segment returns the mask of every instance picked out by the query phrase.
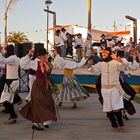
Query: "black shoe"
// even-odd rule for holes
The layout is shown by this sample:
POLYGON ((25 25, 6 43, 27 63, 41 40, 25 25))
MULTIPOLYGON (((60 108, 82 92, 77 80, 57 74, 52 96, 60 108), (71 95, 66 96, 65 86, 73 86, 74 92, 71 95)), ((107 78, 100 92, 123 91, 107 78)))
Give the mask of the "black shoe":
POLYGON ((17 120, 13 118, 14 119, 10 119, 4 122, 6 124, 14 124, 18 121, 17 120))
POLYGON ((40 131, 45 130, 39 126, 33 124, 32 127, 32 129, 40 131))
POLYGON ((15 116, 11 117, 10 116, 8 120, 13 119, 18 119, 18 117, 15 113, 15 116))
POLYGON ((49 128, 49 125, 42 125, 46 128, 49 128))

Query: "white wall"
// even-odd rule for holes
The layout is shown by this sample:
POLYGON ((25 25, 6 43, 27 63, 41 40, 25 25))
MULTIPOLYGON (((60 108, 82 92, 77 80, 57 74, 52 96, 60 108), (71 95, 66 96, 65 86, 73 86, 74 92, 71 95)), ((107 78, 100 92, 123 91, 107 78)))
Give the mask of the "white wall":
MULTIPOLYGON (((138 18, 137 23, 137 42, 139 42, 140 36, 140 20, 138 18)), ((133 21, 131 21, 126 24, 129 25, 130 25, 130 37, 133 37, 133 21)))

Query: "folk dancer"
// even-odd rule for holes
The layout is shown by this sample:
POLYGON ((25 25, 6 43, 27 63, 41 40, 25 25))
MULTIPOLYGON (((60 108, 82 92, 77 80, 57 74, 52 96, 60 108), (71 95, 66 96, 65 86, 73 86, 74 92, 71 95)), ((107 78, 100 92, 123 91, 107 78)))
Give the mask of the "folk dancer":
POLYGON ((44 49, 43 49, 38 53, 38 57, 39 59, 37 63, 37 65, 35 61, 30 62, 30 68, 36 71, 36 78, 33 83, 33 85, 31 91, 31 100, 21 109, 21 113, 24 118, 29 120, 33 122, 32 129, 41 130, 45 130, 39 125, 42 124, 44 125, 44 127, 48 128, 50 123, 57 120, 55 108, 54 102, 49 85, 48 84, 48 77, 50 74, 52 68, 53 67, 49 65, 47 55, 47 51, 44 49))
POLYGON ((111 125, 114 129, 118 129, 119 126, 121 130, 122 128, 123 130, 124 125, 122 117, 121 109, 123 109, 124 108, 123 97, 127 99, 128 100, 132 97, 124 93, 120 85, 119 79, 120 71, 121 71, 123 66, 124 66, 123 62, 121 59, 117 58, 115 54, 111 55, 111 49, 109 48, 105 48, 107 49, 102 50, 102 53, 103 61, 98 63, 94 65, 89 68, 90 71, 94 73, 100 73, 101 75, 101 92, 103 99, 103 112, 106 112, 108 115, 111 125), (116 121, 115 117, 116 117, 118 121, 116 121))
MULTIPOLYGON (((6 58, 1 56, 0 59, 0 63, 5 64, 6 66, 6 83, 4 87, 4 89, 1 95, 0 101, 3 105, 8 111, 10 115, 9 119, 4 123, 9 124, 16 123, 18 115, 17 117, 17 113, 16 115, 13 104, 15 101, 14 100, 19 84, 18 70, 19 68, 19 59, 14 53, 14 46, 12 45, 8 45, 6 48, 6 58)), ((22 101, 21 100, 21 99, 18 95, 18 101, 15 102, 22 101)))
POLYGON ((30 69, 30 62, 31 61, 35 61, 36 63, 34 64, 37 64, 38 59, 37 56, 37 50, 35 50, 31 49, 27 55, 21 58, 20 63, 20 65, 21 69, 28 70, 29 70, 29 88, 30 90, 28 94, 25 99, 26 99, 26 102, 29 102, 31 99, 31 91, 33 83, 36 78, 36 71, 32 69, 30 69), (29 62, 29 57, 30 59, 30 60, 29 62))
POLYGON ((73 107, 71 108, 77 108, 77 106, 76 101, 80 101, 85 99, 89 97, 89 95, 87 91, 83 88, 77 80, 73 73, 74 69, 81 67, 85 64, 86 60, 83 58, 80 63, 76 63, 76 62, 69 60, 65 60, 61 58, 63 57, 59 57, 61 56, 57 54, 57 55, 54 60, 54 68, 56 68, 63 69, 64 71, 64 76, 62 86, 59 94, 57 98, 57 102, 59 103, 58 106, 62 106, 62 104, 64 100, 71 101, 73 103, 73 107))

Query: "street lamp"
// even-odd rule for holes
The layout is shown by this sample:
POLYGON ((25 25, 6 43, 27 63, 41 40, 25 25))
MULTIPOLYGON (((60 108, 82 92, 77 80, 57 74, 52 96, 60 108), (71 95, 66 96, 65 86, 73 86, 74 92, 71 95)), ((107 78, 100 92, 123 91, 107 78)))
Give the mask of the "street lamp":
POLYGON ((135 44, 137 44, 137 19, 133 17, 126 15, 125 18, 130 20, 133 21, 133 35, 135 44))
MULTIPOLYGON (((49 20, 49 13, 48 11, 47 13, 47 31, 46 40, 47 50, 48 52, 48 42, 49 44, 48 39, 48 32, 49 20)), ((47 10, 49 11, 49 7, 53 2, 50 0, 46 0, 45 3, 46 7, 47 5, 47 10)))

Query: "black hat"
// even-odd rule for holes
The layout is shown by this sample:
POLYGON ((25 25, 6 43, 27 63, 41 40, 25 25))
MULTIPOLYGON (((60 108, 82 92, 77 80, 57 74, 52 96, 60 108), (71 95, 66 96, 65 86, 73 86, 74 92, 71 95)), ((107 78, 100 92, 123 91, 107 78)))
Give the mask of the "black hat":
POLYGON ((8 45, 6 48, 6 57, 8 57, 15 54, 15 49, 14 45, 10 44, 12 45, 8 45))
POLYGON ((77 36, 82 36, 82 34, 80 33, 78 33, 77 36))
POLYGON ((48 54, 48 53, 45 48, 43 48, 39 50, 37 54, 39 56, 48 54))
POLYGON ((99 37, 106 37, 105 34, 103 34, 99 37))
POLYGON ((107 47, 104 49, 103 50, 109 51, 110 54, 112 52, 111 47, 107 47))
POLYGON ((57 28, 56 33, 59 33, 61 31, 58 29, 57 28))
POLYGON ((61 28, 61 31, 66 31, 66 29, 65 28, 61 28))
POLYGON ((124 57, 124 51, 117 51, 117 56, 122 57, 124 57))
POLYGON ((67 31, 66 35, 70 35, 67 31))

